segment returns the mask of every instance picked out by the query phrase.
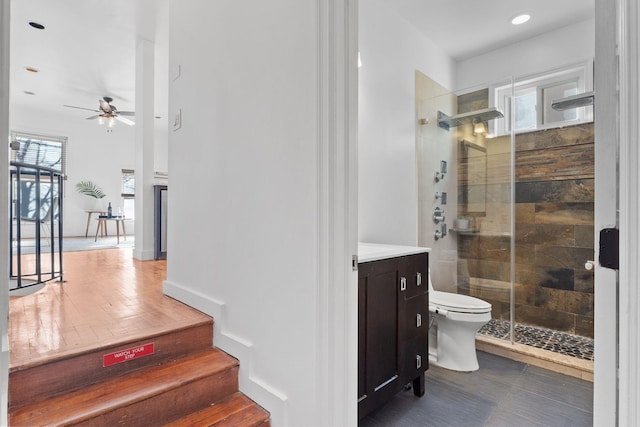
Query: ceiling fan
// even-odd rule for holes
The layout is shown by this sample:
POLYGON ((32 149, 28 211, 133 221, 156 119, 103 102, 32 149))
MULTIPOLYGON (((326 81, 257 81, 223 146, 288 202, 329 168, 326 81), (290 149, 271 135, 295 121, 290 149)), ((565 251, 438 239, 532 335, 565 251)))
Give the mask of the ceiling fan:
POLYGON ((129 111, 120 111, 112 104, 113 98, 105 96, 99 100, 99 109, 94 109, 67 105, 63 105, 66 107, 92 111, 98 113, 98 114, 88 117, 87 120, 98 119, 99 124, 103 124, 105 122, 112 128, 115 119, 128 125, 133 126, 135 122, 123 116, 135 116, 135 112, 129 111))

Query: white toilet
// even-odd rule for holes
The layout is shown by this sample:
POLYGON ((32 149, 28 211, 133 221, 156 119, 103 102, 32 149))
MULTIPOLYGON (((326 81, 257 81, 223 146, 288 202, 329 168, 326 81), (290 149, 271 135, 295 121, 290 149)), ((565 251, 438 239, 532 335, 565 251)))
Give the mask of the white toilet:
POLYGON ((491 304, 475 297, 433 290, 430 271, 428 280, 429 290, 429 310, 434 320, 430 322, 429 341, 429 361, 433 364, 450 370, 467 372, 479 370, 479 366, 476 353, 475 340, 477 331, 491 319, 491 304))

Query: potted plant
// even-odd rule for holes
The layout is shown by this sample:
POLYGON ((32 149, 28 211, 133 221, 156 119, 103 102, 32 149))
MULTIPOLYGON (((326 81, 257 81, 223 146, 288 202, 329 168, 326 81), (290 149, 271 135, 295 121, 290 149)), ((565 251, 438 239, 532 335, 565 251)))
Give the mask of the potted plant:
POLYGON ((92 203, 86 210, 105 211, 101 201, 106 195, 102 189, 97 185, 91 181, 81 181, 75 184, 76 191, 80 193, 95 199, 92 203))

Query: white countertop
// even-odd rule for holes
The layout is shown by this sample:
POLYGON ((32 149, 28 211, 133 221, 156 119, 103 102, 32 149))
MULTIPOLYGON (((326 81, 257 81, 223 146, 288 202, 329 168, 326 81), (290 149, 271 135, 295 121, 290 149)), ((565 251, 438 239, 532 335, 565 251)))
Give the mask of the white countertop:
POLYGON ((403 256, 430 252, 431 248, 382 244, 366 243, 358 243, 358 263, 369 262, 384 259, 393 258, 403 256))

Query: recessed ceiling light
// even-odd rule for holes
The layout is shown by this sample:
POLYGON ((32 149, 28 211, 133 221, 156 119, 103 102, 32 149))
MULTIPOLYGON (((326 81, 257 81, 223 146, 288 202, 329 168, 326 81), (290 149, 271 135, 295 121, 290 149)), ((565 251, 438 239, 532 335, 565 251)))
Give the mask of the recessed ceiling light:
POLYGON ((25 94, 30 95, 35 95, 35 93, 30 91, 24 91, 25 94))
POLYGON ((40 72, 39 71, 38 69, 31 67, 25 67, 25 70, 29 72, 36 73, 40 72))
POLYGON ((526 13, 522 13, 517 15, 511 19, 511 23, 514 25, 519 25, 524 23, 530 20, 531 16, 530 15, 526 13))
POLYGON ((29 21, 29 25, 33 27, 34 28, 41 30, 45 29, 45 26, 36 22, 32 22, 34 21, 30 22, 29 21))

